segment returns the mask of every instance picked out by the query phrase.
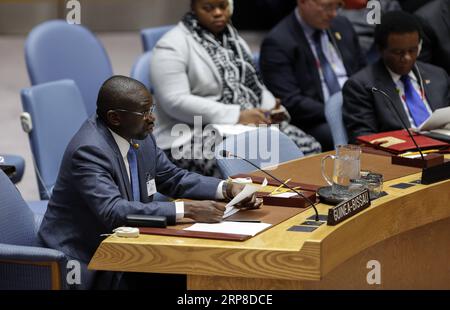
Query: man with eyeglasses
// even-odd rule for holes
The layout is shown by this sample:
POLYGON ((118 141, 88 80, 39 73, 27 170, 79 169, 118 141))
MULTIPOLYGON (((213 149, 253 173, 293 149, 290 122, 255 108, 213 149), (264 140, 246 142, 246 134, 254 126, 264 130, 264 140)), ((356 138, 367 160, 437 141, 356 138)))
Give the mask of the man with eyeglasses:
MULTIPOLYGON (((113 229, 125 225, 128 214, 165 216, 169 225, 185 218, 200 222, 218 222, 222 220, 226 204, 215 200, 230 200, 242 190, 243 186, 214 178, 206 177, 178 168, 168 160, 164 152, 157 147, 152 132, 155 119, 152 113, 154 106, 150 93, 142 83, 124 76, 113 76, 102 84, 97 101, 97 113, 85 122, 70 142, 65 152, 58 177, 39 231, 39 236, 45 246, 62 251, 70 259, 77 260, 81 265, 81 283, 72 287, 76 289, 101 288, 123 288, 122 273, 100 272, 87 271, 87 265, 102 240, 101 235, 111 233, 113 229), (200 201, 172 202, 153 201, 156 191, 171 197, 180 198, 200 199, 200 201)), ((237 206, 241 208, 258 208, 262 203, 254 195, 237 206)), ((145 279, 146 288, 164 288, 164 278, 145 279)), ((124 279, 130 279, 130 274, 126 274, 124 279)))
POLYGON ((450 83, 448 75, 442 68, 416 60, 420 52, 423 34, 419 20, 411 14, 401 11, 394 11, 383 14, 380 24, 376 26, 374 40, 381 56, 378 62, 365 68, 350 78, 343 87, 344 107, 344 120, 351 141, 355 141, 358 136, 402 129, 402 123, 398 118, 387 98, 381 94, 372 92, 372 86, 384 91, 393 101, 405 124, 409 124, 410 128, 417 128, 430 116, 433 111, 450 105, 450 83))
POLYGON ((330 128, 327 122, 325 114, 325 105, 329 103, 338 105, 342 104, 341 95, 341 89, 347 78, 365 65, 365 60, 360 48, 356 34, 349 21, 345 18, 337 15, 343 6, 343 2, 335 0, 298 0, 295 11, 282 20, 266 37, 261 47, 260 64, 264 81, 272 93, 281 99, 282 104, 287 108, 292 118, 291 123, 315 137, 322 145, 324 151, 332 149, 334 144, 330 128))

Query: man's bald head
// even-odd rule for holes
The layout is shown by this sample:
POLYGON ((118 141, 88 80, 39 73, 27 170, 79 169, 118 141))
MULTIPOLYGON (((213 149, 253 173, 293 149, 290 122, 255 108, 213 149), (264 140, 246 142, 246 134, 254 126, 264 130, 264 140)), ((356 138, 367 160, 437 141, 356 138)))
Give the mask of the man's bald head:
POLYGON ((98 95, 97 104, 97 114, 100 119, 105 122, 108 127, 119 135, 128 140, 134 139, 141 140, 145 139, 148 134, 152 132, 155 120, 154 115, 150 112, 153 105, 151 95, 145 86, 140 82, 131 78, 123 76, 113 76, 103 83, 98 95))
POLYGON ((146 87, 140 82, 134 79, 124 76, 117 75, 110 78, 104 82, 100 89, 97 100, 97 114, 102 120, 106 121, 106 115, 108 111, 120 109, 134 111, 139 107, 139 103, 147 99, 150 95, 146 87))

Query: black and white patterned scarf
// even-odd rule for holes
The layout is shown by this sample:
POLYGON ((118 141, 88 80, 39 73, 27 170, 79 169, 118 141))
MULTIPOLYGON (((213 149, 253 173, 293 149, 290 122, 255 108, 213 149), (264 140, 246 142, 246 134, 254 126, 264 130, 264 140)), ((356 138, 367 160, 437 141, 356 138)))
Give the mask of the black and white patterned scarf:
POLYGON ((236 29, 232 25, 228 24, 225 30, 217 37, 205 28, 200 25, 196 16, 191 11, 183 17, 183 23, 192 34, 195 40, 203 46, 206 50, 216 66, 222 78, 223 86, 223 90, 220 102, 227 104, 240 104, 242 110, 256 108, 260 106, 262 99, 263 84, 256 70, 251 57, 239 41, 239 37, 236 29))

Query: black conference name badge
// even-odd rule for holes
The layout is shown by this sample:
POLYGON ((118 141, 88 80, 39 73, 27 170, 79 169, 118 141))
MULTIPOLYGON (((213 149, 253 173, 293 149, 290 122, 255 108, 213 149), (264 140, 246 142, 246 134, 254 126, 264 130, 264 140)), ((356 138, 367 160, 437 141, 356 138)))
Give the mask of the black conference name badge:
POLYGON ((332 226, 336 225, 358 213, 370 206, 370 199, 369 192, 367 189, 345 201, 329 209, 328 216, 327 225, 332 226))

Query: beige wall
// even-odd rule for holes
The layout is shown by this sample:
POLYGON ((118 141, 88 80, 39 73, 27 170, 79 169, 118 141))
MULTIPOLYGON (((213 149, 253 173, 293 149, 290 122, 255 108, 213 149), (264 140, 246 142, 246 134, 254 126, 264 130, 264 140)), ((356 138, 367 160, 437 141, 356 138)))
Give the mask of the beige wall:
MULTIPOLYGON (((148 27, 170 24, 176 23, 189 8, 190 0, 79 0, 81 5, 81 23, 94 31, 133 31, 148 27)), ((65 7, 66 0, 0 0, 0 34, 23 34, 27 33, 36 25, 46 20, 58 18, 65 18, 67 11, 65 7)))

